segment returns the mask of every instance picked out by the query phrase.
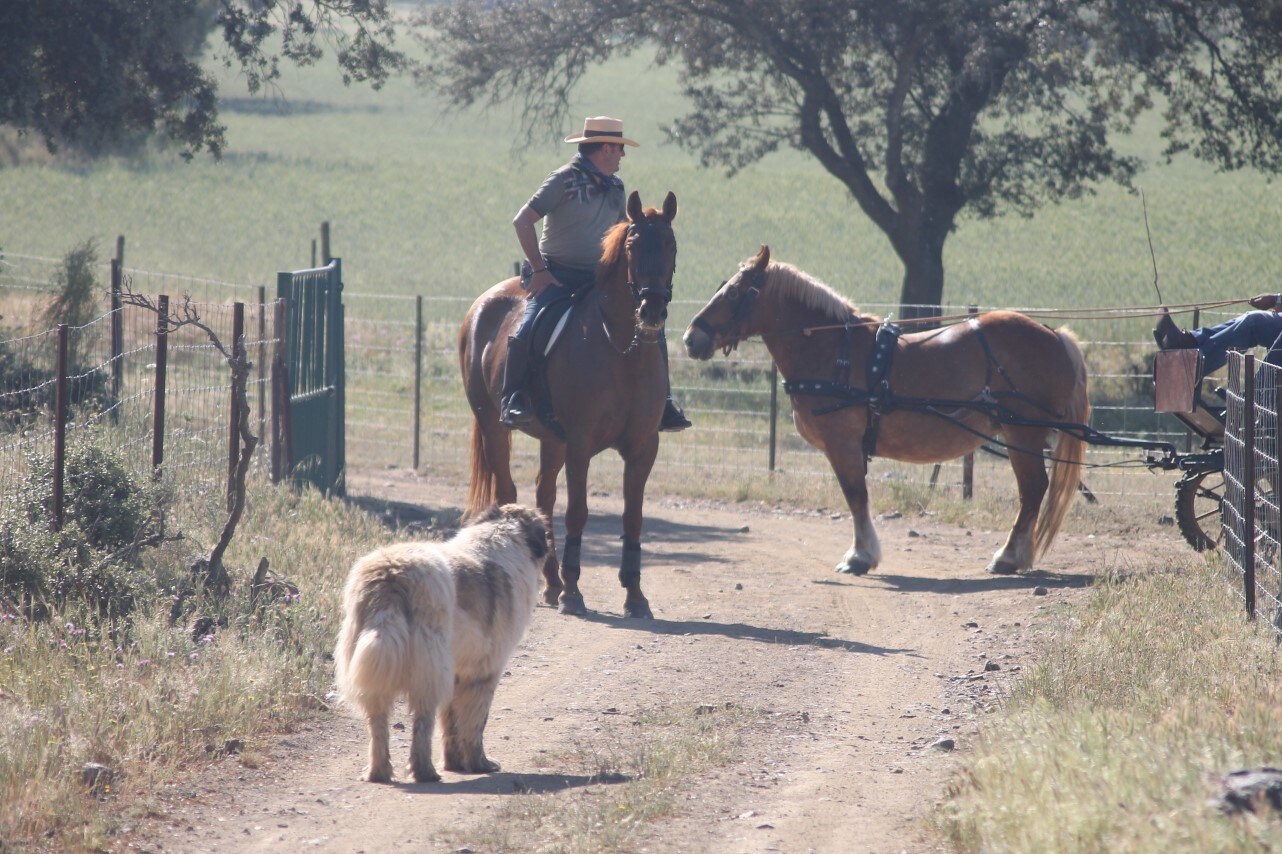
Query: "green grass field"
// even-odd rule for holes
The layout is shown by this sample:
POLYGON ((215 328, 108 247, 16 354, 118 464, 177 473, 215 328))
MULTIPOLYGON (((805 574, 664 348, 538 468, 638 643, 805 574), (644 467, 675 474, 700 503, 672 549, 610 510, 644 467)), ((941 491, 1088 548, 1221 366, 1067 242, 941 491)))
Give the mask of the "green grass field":
MULTIPOLYGON (((320 222, 331 222, 333 253, 344 258, 349 293, 471 295, 508 274, 518 251, 509 221, 545 175, 573 152, 554 139, 524 151, 513 150, 520 133, 512 110, 450 112, 441 101, 400 80, 376 93, 365 87, 346 88, 326 69, 289 72, 275 96, 250 99, 234 77, 223 80, 229 147, 221 163, 202 158, 188 165, 171 154, 67 169, 41 165, 0 169, 0 249, 52 257, 91 237, 110 250, 117 235, 127 236, 126 266, 238 282, 269 283, 276 270, 307 267, 320 222)), ((696 157, 662 142, 661 124, 684 109, 673 71, 637 56, 599 68, 580 90, 571 115, 610 114, 624 117, 628 132, 644 144, 624 161, 621 176, 647 200, 657 203, 670 188, 680 197, 678 299, 674 320, 682 323, 742 259, 769 242, 776 258, 797 264, 868 307, 896 303, 901 267, 882 236, 861 214, 844 189, 811 158, 795 151, 777 154, 733 178, 698 166, 696 157)), ((1046 209, 1032 220, 964 221, 946 248, 946 303, 1017 307, 1081 307, 1153 304, 1152 272, 1140 198, 1110 184, 1096 196, 1046 209)), ((1220 175, 1188 159, 1168 166, 1157 163, 1158 141, 1151 128, 1125 145, 1155 162, 1142 176, 1164 297, 1170 302, 1193 302, 1272 290, 1281 276, 1282 262, 1272 250, 1279 210, 1277 189, 1256 174, 1220 175)))

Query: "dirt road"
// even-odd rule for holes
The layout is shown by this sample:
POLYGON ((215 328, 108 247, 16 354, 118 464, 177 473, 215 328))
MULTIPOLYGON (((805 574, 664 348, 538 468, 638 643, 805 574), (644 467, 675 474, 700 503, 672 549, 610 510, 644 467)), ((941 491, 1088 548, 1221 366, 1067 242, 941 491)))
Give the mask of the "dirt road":
MULTIPOLYGON (((135 847, 169 851, 485 851, 474 839, 513 792, 554 792, 569 804, 605 790, 580 768, 557 767, 572 746, 608 754, 628 723, 656 710, 749 709, 734 761, 700 772, 678 796, 675 815, 645 829, 638 851, 910 852, 936 850, 920 823, 940 796, 957 755, 971 744, 975 725, 1032 662, 1032 635, 1052 620, 1056 609, 1078 599, 1105 564, 1154 545, 1129 535, 1064 536, 1033 575, 997 578, 981 571, 1004 534, 937 524, 927 515, 879 520, 886 562, 862 579, 832 572, 852 535, 847 515, 696 502, 653 496, 648 501, 643 584, 656 618, 644 623, 621 617, 623 592, 616 582, 621 502, 613 495, 593 494, 582 585, 591 613, 587 619, 565 617, 542 605, 499 688, 486 738, 488 752, 504 769, 493 776, 444 775, 439 785, 360 783, 365 744, 364 725, 337 711, 265 747, 255 769, 230 758, 190 786, 165 798, 161 816, 129 840, 135 847)), ((350 493, 437 510, 460 507, 461 493, 403 472, 352 478, 350 493)), ((396 730, 392 756, 403 781, 409 730, 396 730)), ((1173 539, 1154 531, 1154 543, 1173 539)))

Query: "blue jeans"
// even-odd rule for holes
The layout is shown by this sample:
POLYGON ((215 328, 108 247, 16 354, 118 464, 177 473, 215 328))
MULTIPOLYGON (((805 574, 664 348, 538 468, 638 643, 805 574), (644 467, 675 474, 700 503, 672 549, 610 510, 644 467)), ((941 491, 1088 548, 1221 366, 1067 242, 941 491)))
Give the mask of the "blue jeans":
MULTIPOLYGON (((562 286, 551 285, 536 297, 527 299, 522 321, 514 337, 527 340, 538 312, 545 306, 554 301, 579 292, 592 286, 594 282, 595 270, 585 270, 569 267, 548 261, 547 268, 562 286)), ((533 274, 528 261, 523 261, 521 269, 523 283, 533 274)))
POLYGON ((1256 347, 1270 347, 1265 362, 1282 367, 1282 314, 1271 311, 1253 310, 1214 326, 1197 329, 1191 331, 1204 358, 1203 373, 1210 374, 1227 364, 1227 353, 1229 349, 1248 349, 1256 347))

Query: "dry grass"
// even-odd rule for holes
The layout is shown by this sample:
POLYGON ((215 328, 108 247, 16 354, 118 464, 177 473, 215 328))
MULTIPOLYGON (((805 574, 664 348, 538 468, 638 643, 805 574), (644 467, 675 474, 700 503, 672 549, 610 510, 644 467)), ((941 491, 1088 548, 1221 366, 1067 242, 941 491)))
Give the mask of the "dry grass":
POLYGON ((1021 685, 999 720, 988 726, 936 819, 941 832, 960 851, 1276 851, 1282 838, 1282 820, 1267 814, 1225 817, 1207 802, 1216 792, 1217 776, 1234 769, 1282 764, 1282 658, 1273 629, 1266 622, 1246 623, 1240 599, 1216 564, 1191 555, 1176 566, 1134 566, 1102 582, 1090 606, 1067 622, 1045 651, 1043 662, 1021 685))
MULTIPOLYGON (((372 518, 337 503, 261 486, 252 494, 252 522, 238 539, 229 563, 240 583, 231 603, 217 608, 196 601, 198 612, 226 622, 211 638, 193 638, 187 612, 172 623, 168 598, 142 609, 132 626, 102 626, 71 610, 43 623, 28 623, 0 607, 0 847, 100 850, 131 817, 147 809, 137 797, 221 751, 252 751, 256 739, 319 707, 333 675, 325 654, 333 642, 332 614, 337 613, 343 565, 387 535, 372 518), (267 555, 275 569, 299 585, 299 598, 251 608, 245 596, 246 579, 261 555, 267 555), (91 789, 81 777, 86 762, 110 767, 113 776, 91 789)), ((217 492, 192 498, 176 523, 191 538, 151 555, 157 565, 186 565, 222 518, 217 492)))

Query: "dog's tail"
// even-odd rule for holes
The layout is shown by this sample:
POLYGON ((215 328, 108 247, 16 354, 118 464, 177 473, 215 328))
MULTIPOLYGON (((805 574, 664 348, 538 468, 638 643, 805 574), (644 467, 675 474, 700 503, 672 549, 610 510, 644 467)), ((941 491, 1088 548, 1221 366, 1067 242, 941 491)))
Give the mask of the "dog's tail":
POLYGON ((411 631, 404 610, 391 601, 381 601, 379 584, 367 592, 372 595, 344 621, 335 652, 337 688, 344 701, 364 709, 390 706, 404 683, 410 657, 411 631))

